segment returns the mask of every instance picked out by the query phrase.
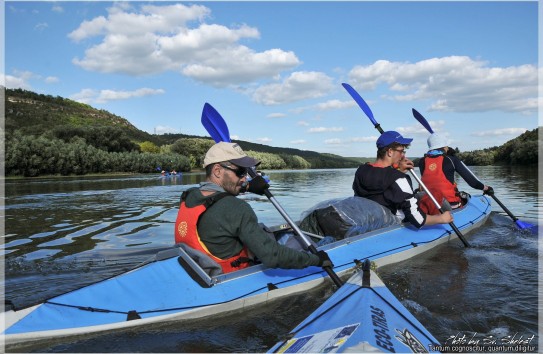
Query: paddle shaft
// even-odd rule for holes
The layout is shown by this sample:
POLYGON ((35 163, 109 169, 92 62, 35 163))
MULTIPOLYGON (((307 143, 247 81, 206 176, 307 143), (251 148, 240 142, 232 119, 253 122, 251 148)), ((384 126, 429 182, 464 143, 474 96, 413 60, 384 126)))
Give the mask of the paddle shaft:
MULTIPOLYGON (((492 194, 489 194, 504 211, 512 218, 514 222, 517 222, 519 220, 516 216, 512 214, 512 212, 508 210, 505 206, 494 194, 495 193, 490 193, 492 194)), ((479 180, 469 168, 465 165, 463 161, 461 161, 461 162, 464 167, 475 179, 479 180)))
MULTIPOLYGON (((316 248, 307 238, 302 231, 286 212, 268 189, 264 189, 264 193, 269 200, 283 217, 295 232, 299 239, 304 243, 306 247, 311 253, 316 254, 318 252, 316 248)), ((323 267, 324 271, 325 270, 337 287, 340 287, 344 284, 331 267, 323 267)), ((249 175, 253 178, 257 176, 256 172, 250 167, 248 170, 249 175)))

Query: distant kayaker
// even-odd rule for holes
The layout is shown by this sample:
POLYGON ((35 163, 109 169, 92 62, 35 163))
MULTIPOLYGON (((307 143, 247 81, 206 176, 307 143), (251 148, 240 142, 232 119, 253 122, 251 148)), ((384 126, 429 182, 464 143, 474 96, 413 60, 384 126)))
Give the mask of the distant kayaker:
MULTIPOLYGON (((476 178, 465 166, 458 157, 454 156, 455 150, 448 147, 447 139, 433 132, 427 140, 429 150, 419 162, 419 168, 422 176, 421 180, 430 191, 435 198, 439 201, 445 198, 450 204, 452 209, 460 207, 468 201, 462 197, 462 193, 458 189, 454 178, 456 171, 467 182, 469 186, 475 189, 482 190, 486 193, 493 193, 492 187, 485 185, 476 178)), ((424 197, 421 201, 421 208, 426 212, 432 214, 438 213, 438 210, 428 197, 424 197)))
MULTIPOLYGON (((218 142, 207 151, 204 160, 204 167, 206 171, 206 181, 201 183, 199 187, 191 188, 183 193, 175 227, 175 243, 181 242, 208 255, 222 266, 224 274, 251 265, 255 258, 266 266, 273 268, 304 268, 310 266, 331 266, 332 264, 327 254, 323 251, 313 254, 300 251, 281 245, 260 226, 256 215, 248 203, 235 197, 240 194, 247 177, 247 169, 258 166, 261 162, 248 156, 237 143, 218 142)), ((268 187, 262 176, 257 176, 251 180, 247 191, 262 195, 268 187)))
POLYGON ((374 162, 361 165, 356 171, 353 186, 354 194, 374 201, 388 208, 403 221, 409 222, 416 227, 420 228, 425 225, 444 224, 453 222, 452 214, 448 211, 438 215, 428 215, 420 209, 414 194, 410 177, 405 172, 414 167, 413 162, 405 156, 408 147, 413 139, 404 137, 396 131, 385 131, 378 139, 376 143, 377 149, 377 158, 374 162), (398 165, 398 169, 392 167, 398 165))

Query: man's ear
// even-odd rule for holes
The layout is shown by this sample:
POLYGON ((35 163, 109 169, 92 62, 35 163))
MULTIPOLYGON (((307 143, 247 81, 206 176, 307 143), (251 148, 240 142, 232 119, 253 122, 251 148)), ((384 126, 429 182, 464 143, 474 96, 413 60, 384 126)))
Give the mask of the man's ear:
POLYGON ((215 178, 220 178, 221 174, 221 171, 222 169, 220 165, 221 164, 215 163, 212 169, 212 173, 215 178))
POLYGON ((391 149, 392 150, 390 147, 388 150, 387 148, 386 155, 389 157, 393 156, 392 155, 391 149))

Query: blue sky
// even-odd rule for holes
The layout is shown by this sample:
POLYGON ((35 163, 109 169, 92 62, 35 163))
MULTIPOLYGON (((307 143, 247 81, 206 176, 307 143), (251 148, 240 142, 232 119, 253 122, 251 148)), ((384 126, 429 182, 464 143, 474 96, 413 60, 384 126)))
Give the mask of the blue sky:
POLYGON ((124 117, 140 129, 153 133, 171 132, 207 136, 200 119, 204 102, 210 102, 226 120, 232 137, 273 146, 288 147, 349 156, 374 157, 377 131, 340 84, 346 82, 353 86, 369 105, 376 119, 385 130, 396 130, 414 140, 407 156, 417 157, 425 153, 428 134, 412 116, 411 107, 423 114, 437 132, 446 136, 451 145, 465 151, 496 146, 538 126, 538 5, 536 1, 514 2, 493 1, 473 2, 368 2, 364 1, 240 2, 114 2, 91 1, 38 2, 6 1, 4 6, 5 30, 4 85, 9 88, 21 88, 45 94, 70 98, 124 117))

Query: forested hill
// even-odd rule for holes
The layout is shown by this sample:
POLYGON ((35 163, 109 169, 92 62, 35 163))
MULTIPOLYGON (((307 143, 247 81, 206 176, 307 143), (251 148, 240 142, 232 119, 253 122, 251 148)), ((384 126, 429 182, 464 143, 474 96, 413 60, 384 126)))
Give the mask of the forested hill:
POLYGON ((459 153, 458 156, 468 165, 476 166, 479 165, 538 165, 539 139, 539 127, 530 131, 527 131, 519 136, 506 142, 505 144, 485 149, 459 153))
MULTIPOLYGON (((152 141, 159 144, 159 137, 140 130, 133 125, 126 119, 104 110, 99 110, 88 105, 58 96, 44 95, 21 89, 5 89, 6 100, 5 119, 5 128, 8 135, 17 131, 25 135, 32 135, 37 136, 49 131, 63 127, 120 127, 128 137, 135 142, 152 141)), ((179 138, 188 136, 179 134, 179 138)))
MULTIPOLYGON (((183 134, 171 134, 157 135, 141 131, 124 118, 63 97, 39 94, 21 89, 5 89, 6 170, 6 174, 32 176, 44 174, 82 174, 94 172, 154 172, 158 166, 168 169, 188 170, 201 167, 202 158, 206 151, 213 143, 212 138, 183 134), (125 154, 122 158, 117 154, 125 154)), ((243 141, 235 141, 254 156, 262 160, 262 168, 345 168, 358 166, 360 159, 289 148, 280 148, 243 141)))

